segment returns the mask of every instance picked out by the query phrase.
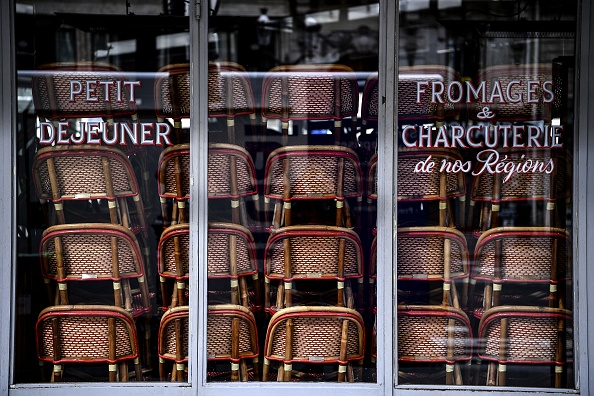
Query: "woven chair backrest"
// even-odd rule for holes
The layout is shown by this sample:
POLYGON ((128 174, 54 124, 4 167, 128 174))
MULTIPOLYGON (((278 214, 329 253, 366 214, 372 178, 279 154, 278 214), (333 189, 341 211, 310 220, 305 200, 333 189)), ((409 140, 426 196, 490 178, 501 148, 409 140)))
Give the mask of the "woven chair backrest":
POLYGON ((231 248, 230 241, 233 236, 236 242, 234 253, 236 258, 237 272, 237 276, 244 276, 257 274, 256 255, 256 250, 254 238, 248 229, 238 224, 228 223, 209 223, 208 236, 207 260, 208 274, 208 278, 229 278, 231 275, 231 248))
POLYGON ((36 326, 37 332, 37 350, 39 359, 57 364, 66 363, 92 363, 103 362, 112 364, 124 360, 133 359, 138 356, 137 336, 133 319, 123 308, 109 306, 81 306, 63 305, 47 308, 40 313, 36 326), (110 326, 113 326, 115 342, 113 356, 110 357, 110 326))
POLYGON ((229 62, 210 62, 208 72, 208 105, 210 117, 230 117, 243 114, 255 114, 255 107, 253 93, 249 78, 245 69, 241 66, 235 63, 229 62))
POLYGON ((264 77, 262 95, 262 116, 271 119, 279 119, 283 121, 296 120, 340 120, 344 118, 357 116, 359 99, 357 78, 352 69, 341 65, 294 65, 292 66, 281 66, 273 69, 264 77))
POLYGON ((398 361, 431 362, 445 362, 452 363, 456 361, 469 360, 472 356, 472 327, 466 314, 461 310, 453 307, 435 306, 403 306, 398 308, 398 361), (453 350, 448 351, 448 345, 453 345, 453 350))
POLYGON ((350 229, 339 227, 313 226, 293 226, 281 228, 275 231, 268 241, 265 252, 265 260, 264 265, 266 278, 270 278, 287 280, 284 269, 285 255, 289 253, 289 259, 291 263, 291 279, 339 279, 338 271, 340 256, 340 243, 344 240, 344 278, 359 278, 363 276, 363 250, 361 241, 357 234, 350 229), (290 243, 290 251, 286 252, 285 245, 287 239, 290 243))
POLYGON ((158 171, 159 187, 159 196, 163 198, 171 198, 182 197, 187 200, 190 195, 190 175, 191 171, 190 164, 190 144, 179 144, 167 148, 160 154, 158 171), (177 177, 181 180, 181 191, 178 191, 177 177), (179 170, 176 172, 176 160, 179 160, 179 170), (179 171, 179 177, 177 175, 179 171))
POLYGON ((252 196, 258 194, 255 166, 249 153, 243 148, 237 145, 223 144, 209 144, 208 169, 208 194, 209 198, 238 198, 232 193, 233 189, 231 174, 231 158, 235 158, 236 184, 235 188, 237 191, 237 197, 252 196))
POLYGON ((115 148, 91 145, 74 145, 70 146, 59 146, 43 148, 36 153, 33 166, 33 173, 36 190, 40 199, 57 201, 64 200, 114 199, 121 197, 139 197, 138 183, 130 162, 124 153, 115 148), (111 175, 113 196, 108 195, 105 170, 107 166, 111 175), (54 176, 57 182, 57 191, 53 191, 51 180, 54 176), (48 162, 52 162, 56 173, 52 173, 48 162))
POLYGON ((167 278, 178 278, 177 259, 184 279, 189 279, 190 247, 190 227, 188 223, 173 225, 164 230, 160 238, 158 245, 158 272, 160 276, 167 278))
POLYGON ((45 65, 35 72, 32 78, 32 90, 35 109, 38 116, 53 120, 86 117, 115 117, 136 114, 135 100, 131 100, 130 85, 125 74, 115 66, 110 64, 97 62, 77 62, 75 63, 60 63, 45 65), (93 88, 93 92, 86 92, 93 88))
POLYGON ((267 161, 265 175, 265 195, 270 198, 277 199, 283 199, 284 192, 283 173, 283 161, 288 159, 289 169, 288 175, 290 188, 290 200, 297 199, 328 199, 362 197, 362 175, 361 166, 357 154, 352 150, 345 147, 335 146, 288 146, 276 150, 271 153, 267 161), (342 192, 338 190, 339 159, 343 159, 344 165, 342 183, 342 192))
POLYGON ((235 319, 239 320, 238 338, 239 344, 238 357, 233 359, 239 359, 254 358, 259 356, 258 338, 256 321, 254 315, 246 307, 230 304, 223 304, 221 305, 209 305, 207 317, 207 356, 209 360, 232 360, 232 352, 233 335, 232 326, 235 319))
POLYGON ((483 359, 496 360, 510 363, 527 364, 560 364, 566 359, 558 354, 559 342, 566 342, 570 346, 573 325, 571 311, 555 308, 503 306, 491 308, 484 313, 479 325, 479 357, 483 359), (507 330, 502 332, 501 325, 502 320, 507 320, 507 330), (501 355, 501 345, 505 345, 505 356, 501 355), (560 334, 564 334, 567 339, 562 341, 560 334))
POLYGON ((156 113, 157 117, 164 118, 170 118, 177 120, 190 117, 190 101, 191 97, 190 70, 190 66, 187 62, 180 64, 174 64, 165 66, 158 71, 155 80, 154 96, 156 113))
POLYGON ((188 306, 180 306, 171 308, 164 313, 161 319, 158 338, 158 354, 160 358, 174 361, 177 363, 184 363, 188 361, 189 329, 189 310, 188 306), (178 344, 182 350, 178 352, 178 344))
POLYGON ((133 278, 139 278, 144 277, 144 263, 137 239, 133 233, 123 226, 103 223, 83 223, 81 224, 69 224, 52 226, 45 231, 41 242, 40 251, 42 274, 45 278, 61 281, 68 280, 97 280, 133 278), (59 280, 59 259, 62 260, 64 278, 59 280), (114 271, 114 263, 117 264, 118 276, 114 271))
POLYGON ((500 227, 489 230, 480 237, 475 248, 475 272, 474 277, 478 279, 491 280, 495 279, 496 256, 500 257, 500 265, 501 277, 502 281, 533 282, 548 282, 554 280, 562 280, 556 276, 560 274, 565 279, 571 278, 571 245, 567 231, 559 228, 539 227, 500 227), (501 245, 501 250, 497 253, 496 246, 498 240, 501 245), (552 273, 556 266, 556 274, 552 273))
POLYGON ((361 360, 364 356, 364 346, 365 342, 364 325, 361 315, 356 311, 348 308, 330 307, 311 307, 296 307, 286 308, 276 313, 269 322, 264 352, 267 359, 281 361, 285 358, 286 340, 286 321, 290 319, 293 323, 293 337, 292 348, 293 362, 314 363, 337 363, 340 358, 340 348, 343 322, 348 321, 346 361, 361 360))
POLYGON ((450 246, 449 256, 450 264, 449 278, 460 278, 467 277, 469 273, 469 253, 467 243, 463 234, 457 230, 446 227, 414 227, 410 228, 399 228, 397 234, 398 241, 397 246, 398 265, 397 272, 398 279, 419 280, 445 279, 445 247, 447 241, 450 246))

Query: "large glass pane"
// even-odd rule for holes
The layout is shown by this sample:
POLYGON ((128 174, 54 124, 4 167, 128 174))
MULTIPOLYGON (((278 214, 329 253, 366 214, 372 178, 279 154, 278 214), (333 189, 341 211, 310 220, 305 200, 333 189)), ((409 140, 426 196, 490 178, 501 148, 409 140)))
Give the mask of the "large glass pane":
POLYGON ((27 1, 16 1, 16 61, 18 72, 18 130, 14 133, 17 152, 17 229, 15 363, 15 383, 52 382, 171 380, 186 381, 187 325, 186 287, 188 255, 187 227, 180 226, 166 235, 173 200, 183 201, 178 182, 179 169, 188 170, 184 161, 159 165, 169 146, 189 141, 188 118, 189 80, 176 85, 177 73, 166 66, 190 61, 187 7, 184 1, 145 0, 141 1, 27 1))
POLYGON ((398 103, 397 267, 398 379, 399 384, 440 384, 575 388, 574 369, 572 262, 572 183, 574 127, 574 69, 578 2, 536 2, 468 0, 434 1, 409 0, 400 4, 398 103))
POLYGON ((377 93, 379 2, 368 1, 219 1, 209 18, 209 66, 208 105, 209 109, 208 208, 208 270, 207 381, 280 381, 375 382, 373 338, 375 296, 374 273, 370 271, 375 223, 372 208, 376 198, 373 182, 367 190, 367 169, 374 163, 377 134, 377 93))

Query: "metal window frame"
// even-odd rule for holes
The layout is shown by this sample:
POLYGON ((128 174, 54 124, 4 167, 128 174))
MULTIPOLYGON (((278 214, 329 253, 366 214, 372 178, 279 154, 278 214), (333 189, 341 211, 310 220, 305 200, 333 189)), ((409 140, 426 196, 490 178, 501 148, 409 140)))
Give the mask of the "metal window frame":
MULTIPOLYGON (((379 167, 378 213, 392 212, 392 217, 379 216, 378 261, 393 264, 378 266, 378 276, 389 281, 381 282, 378 293, 386 297, 378 299, 378 311, 386 314, 378 316, 378 349, 384 352, 378 360, 378 380, 376 384, 276 384, 272 383, 206 384, 205 374, 200 369, 206 361, 206 301, 199 296, 206 284, 205 265, 194 266, 191 287, 198 293, 192 293, 190 305, 197 308, 191 310, 189 383, 182 385, 156 382, 137 384, 72 384, 12 385, 15 319, 14 264, 16 256, 16 242, 13 231, 0 235, 1 264, 10 276, 0 277, 0 298, 7 303, 0 304, 0 354, 6 358, 0 360, 0 394, 21 395, 37 394, 50 395, 76 394, 83 389, 89 395, 103 395, 107 391, 115 395, 125 394, 160 395, 165 391, 172 395, 224 395, 234 391, 250 395, 273 395, 280 390, 290 395, 306 392, 323 392, 328 395, 342 395, 345 391, 367 395, 415 395, 438 389, 446 394, 472 393, 476 395, 492 395, 494 391, 501 392, 501 388, 469 387, 462 388, 435 386, 406 387, 397 385, 396 374, 394 295, 395 280, 392 275, 395 264, 395 221, 396 205, 393 192, 396 174, 396 144, 393 134, 386 132, 397 130, 396 101, 387 98, 396 98, 396 83, 398 36, 398 1, 381 0, 380 5, 380 77, 385 83, 380 86, 381 103, 380 118, 379 153, 383 166, 379 167)), ((532 395, 545 393, 549 395, 589 394, 594 387, 594 351, 594 316, 594 300, 589 299, 594 289, 594 267, 587 264, 594 259, 594 243, 589 242, 594 234, 594 154, 594 126, 594 99, 590 99, 590 92, 594 92, 594 39, 594 29, 590 28, 594 10, 589 1, 581 0, 580 9, 577 74, 576 95, 576 143, 574 161, 575 178, 574 187, 575 206, 574 217, 574 256, 576 264, 576 342, 577 390, 524 390, 509 388, 515 395, 532 395)), ((15 149, 12 138, 16 125, 16 97, 14 53, 14 1, 0 1, 0 49, 3 61, 0 66, 0 129, 5 132, 0 134, 0 181, 4 187, 0 196, 0 209, 5 223, 14 224, 15 201, 15 149)), ((192 145, 200 147, 191 158, 193 169, 206 169, 207 154, 206 97, 206 62, 200 60, 207 59, 207 20, 203 18, 191 22, 192 79, 194 83, 194 108, 199 110, 198 116, 192 118, 192 145)), ((190 221, 198 226, 192 234, 191 252, 194 262, 205 263, 206 257, 206 221, 206 171, 200 171, 192 179, 192 195, 198 198, 199 209, 192 212, 190 221)), ((208 1, 198 2, 202 16, 208 13, 208 1)), ((192 2, 190 16, 197 12, 192 2)))

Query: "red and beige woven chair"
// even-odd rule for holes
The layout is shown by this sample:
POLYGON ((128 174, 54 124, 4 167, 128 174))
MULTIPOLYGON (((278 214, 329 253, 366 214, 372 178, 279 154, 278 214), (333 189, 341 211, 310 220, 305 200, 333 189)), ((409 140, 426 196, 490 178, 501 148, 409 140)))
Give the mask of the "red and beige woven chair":
MULTIPOLYGON (((342 141, 343 129, 343 120, 348 118, 352 120, 350 127, 353 133, 355 128, 359 102, 358 84, 356 76, 351 68, 341 65, 291 65, 272 68, 264 77, 262 92, 262 121, 265 128, 269 119, 281 120, 283 145, 288 145, 289 121, 317 121, 322 120, 334 122, 335 145, 342 141)), ((355 142, 354 135, 350 139, 355 142)))
POLYGON ((566 345, 574 345, 568 338, 572 333, 569 329, 573 327, 572 314, 569 310, 556 308, 523 306, 501 306, 491 308, 484 313, 479 325, 479 358, 492 362, 489 366, 486 385, 501 386, 507 385, 508 373, 508 366, 523 365, 527 369, 520 372, 521 383, 526 384, 532 372, 536 372, 537 366, 550 366, 544 375, 549 381, 539 376, 535 386, 553 386, 557 388, 564 386, 571 361, 568 357, 571 352, 566 350, 566 345))
POLYGON ((364 86, 362 98, 361 113, 361 123, 363 128, 373 127, 377 127, 379 112, 379 77, 378 73, 371 73, 367 79, 364 86))
POLYGON ((481 172, 483 164, 478 163, 474 173, 479 173, 473 180, 470 196, 470 207, 468 219, 468 228, 473 227, 475 222, 475 207, 477 202, 482 204, 478 225, 481 233, 490 228, 501 226, 500 213, 503 205, 514 203, 519 204, 527 202, 542 203, 544 217, 530 224, 514 223, 518 226, 536 225, 547 226, 558 226, 562 223, 561 218, 563 211, 558 209, 560 204, 567 203, 571 197, 571 189, 572 159, 566 151, 545 149, 519 150, 507 150, 499 151, 499 157, 503 167, 510 163, 522 164, 530 161, 535 167, 538 162, 542 171, 516 172, 508 180, 504 181, 507 175, 498 173, 492 174, 486 171, 481 172))
POLYGON ((485 102, 478 100, 468 106, 468 115, 471 120, 482 120, 477 116, 482 112, 485 106, 496 116, 489 121, 506 122, 542 121, 546 124, 550 124, 554 106, 559 106, 559 98, 556 102, 552 96, 554 91, 560 97, 559 93, 561 88, 558 84, 559 80, 555 79, 552 64, 510 64, 491 66, 480 70, 473 85, 477 87, 484 82, 484 89, 486 93, 485 102), (506 95, 513 99, 520 98, 520 100, 510 100, 502 101, 496 97, 489 101, 489 96, 497 82, 506 91, 506 95), (542 83, 549 81, 556 83, 546 88, 553 91, 547 95, 543 86, 531 87, 534 91, 528 95, 528 81, 542 83))
POLYGON ((355 232, 346 228, 331 226, 305 225, 285 227, 273 231, 268 240, 265 252, 264 266, 265 276, 265 309, 272 313, 283 308, 298 305, 311 305, 322 304, 363 309, 363 250, 361 240, 355 232), (314 281, 313 291, 299 290, 299 285, 305 281, 314 281), (357 282, 355 303, 351 281, 357 282), (336 287, 328 286, 326 281, 336 281, 336 287))
POLYGON ((254 311, 262 308, 261 292, 256 257, 256 245, 251 232, 246 228, 238 224, 228 223, 214 223, 209 223, 208 234, 207 261, 209 285, 209 292, 208 296, 209 304, 226 303, 241 305, 254 311), (247 282, 250 277, 252 282, 247 282))
MULTIPOLYGON (((458 116, 460 112, 460 107, 447 99, 448 87, 449 83, 460 80, 458 74, 454 69, 447 66, 441 65, 421 65, 417 66, 402 66, 399 68, 398 83, 398 117, 400 123, 425 123, 430 122, 434 123, 439 127, 443 124, 446 118, 454 118, 458 116), (437 93, 433 89, 434 84, 443 85, 444 89, 441 95, 445 103, 433 100, 433 95, 437 93), (421 83, 427 83, 427 85, 418 85, 421 83)), ((460 92, 452 92, 455 94, 460 92)))
POLYGON ((378 179, 378 154, 373 154, 368 163, 365 182, 365 191, 367 207, 366 209, 368 214, 367 223, 368 229, 375 229, 377 219, 378 179))
POLYGON ((336 204, 336 216, 330 223, 337 226, 351 227, 352 220, 347 199, 356 198, 359 205, 362 199, 363 187, 361 166, 355 152, 348 148, 337 146, 289 146, 277 149, 269 157, 266 164, 264 185, 265 191, 265 214, 268 215, 269 200, 276 200, 272 225, 272 229, 292 225, 291 212, 292 201, 309 200, 334 200, 336 204))
POLYGON ((254 163, 249 153, 244 149, 236 145, 224 144, 209 144, 208 171, 208 198, 217 200, 221 199, 230 200, 231 210, 231 222, 255 229, 260 228, 260 206, 257 179, 254 163), (253 202, 253 214, 248 216, 246 197, 251 197, 253 202))
POLYGON ((166 65, 160 68, 156 75, 154 90, 155 110, 158 121, 162 123, 165 119, 172 118, 174 125, 174 129, 176 133, 176 143, 181 144, 183 140, 182 133, 182 119, 189 119, 191 111, 190 98, 191 100, 190 67, 188 63, 166 65))
POLYGON ((144 326, 146 345, 142 355, 145 363, 149 364, 150 350, 150 318, 152 311, 151 297, 146 279, 145 266, 138 242, 134 234, 123 226, 103 223, 83 223, 52 226, 44 231, 40 248, 41 272, 48 285, 51 300, 55 305, 82 304, 97 301, 123 308, 135 318, 145 316, 144 326), (112 282, 113 287, 106 287, 105 291, 113 296, 105 302, 101 300, 101 290, 97 290, 98 295, 86 295, 81 289, 73 296, 68 287, 71 282, 94 282, 97 281, 112 282), (57 292, 54 297, 50 281, 57 282, 57 292), (136 288, 131 285, 132 280, 136 281, 136 288))
POLYGON ((571 244, 568 232, 564 229, 544 227, 499 227, 487 231, 480 236, 475 248, 474 264, 471 285, 480 280, 485 283, 482 306, 475 307, 474 316, 481 317, 484 311, 494 306, 507 304, 518 305, 542 305, 554 308, 564 308, 566 304, 565 299, 565 283, 571 281, 572 274, 571 257, 571 244), (539 294, 529 285, 543 285, 539 294), (528 291, 537 293, 533 298, 527 295, 528 291))
POLYGON ((219 379, 225 374, 219 371, 220 362, 229 362, 231 366, 231 381, 260 380, 258 335, 256 321, 251 311, 242 306, 230 304, 222 305, 209 305, 207 323, 207 352, 208 360, 216 369, 207 371, 210 380, 219 379), (252 362, 251 370, 249 370, 247 361, 249 358, 252 362))
MULTIPOLYGON (((439 202, 439 225, 453 227, 456 223, 465 224, 465 200, 466 190, 464 172, 439 172, 443 162, 463 161, 460 155, 456 150, 432 149, 398 149, 398 168, 397 201, 404 203, 412 203, 417 202, 422 203, 439 202), (447 204, 456 197, 459 203, 457 221, 455 221, 451 203, 447 204), (427 167, 433 166, 432 171, 428 172, 420 172, 416 171, 418 164, 426 161, 427 167)), ((371 176, 368 179, 371 184, 376 178, 371 176)), ((369 185, 369 188, 373 195, 373 185, 369 185)))
POLYGON ((338 382, 351 382, 355 380, 351 363, 360 361, 364 358, 365 336, 363 319, 357 311, 342 307, 311 307, 292 307, 281 310, 274 315, 269 322, 264 349, 263 381, 270 381, 275 376, 271 371, 271 366, 277 362, 278 370, 277 381, 291 381, 308 378, 293 370, 293 366, 306 366, 338 365, 338 382))
MULTIPOLYGON (((420 298, 423 304, 434 304, 459 308, 465 306, 466 300, 467 282, 469 275, 469 253, 466 239, 460 231, 449 227, 426 227, 397 228, 397 255, 398 259, 397 274, 399 293, 399 299, 403 301, 420 298), (442 294, 436 301, 426 293, 418 294, 418 282, 431 282, 433 281, 443 281, 442 294), (464 281, 461 293, 457 292, 456 281, 464 281), (416 284, 407 290, 405 285, 416 284)), ((430 286, 426 285, 426 289, 430 291, 430 286)))
POLYGON ((400 383, 414 382, 415 380, 424 384, 433 383, 438 381, 430 378, 436 374, 440 375, 444 371, 436 371, 430 366, 438 363, 445 364, 445 383, 449 385, 454 384, 459 385, 463 384, 463 377, 458 362, 469 361, 472 357, 472 329, 467 315, 461 310, 453 307, 435 306, 399 305, 397 322, 399 374, 400 383), (411 374, 405 370, 419 363, 423 365, 422 373, 411 374), (414 378, 422 375, 420 378, 414 378))
POLYGON ((159 159, 158 173, 159 187, 159 194, 164 227, 181 223, 188 223, 187 205, 189 201, 190 193, 190 144, 179 144, 167 148, 161 152, 159 159), (169 200, 173 200, 171 215, 169 208, 169 200))
POLYGON ((108 376, 109 381, 129 381, 128 362, 134 363, 136 381, 143 381, 142 373, 138 357, 138 345, 134 322, 130 314, 123 309, 115 306, 91 305, 84 306, 63 305, 46 308, 40 314, 36 325, 38 358, 42 362, 53 362, 53 373, 52 382, 61 382, 64 375, 64 366, 103 363, 109 365, 108 376))
POLYGON ((163 310, 181 305, 187 305, 187 300, 186 295, 189 276, 189 266, 190 260, 189 256, 190 246, 190 226, 186 223, 169 226, 163 231, 158 244, 158 271, 160 279, 163 310), (173 291, 170 292, 168 286, 169 281, 173 281, 173 291))
POLYGON ((159 372, 160 380, 165 381, 169 375, 167 371, 167 362, 173 362, 170 378, 172 382, 187 380, 187 371, 189 336, 189 306, 177 306, 166 311, 162 316, 159 328, 158 337, 159 372))

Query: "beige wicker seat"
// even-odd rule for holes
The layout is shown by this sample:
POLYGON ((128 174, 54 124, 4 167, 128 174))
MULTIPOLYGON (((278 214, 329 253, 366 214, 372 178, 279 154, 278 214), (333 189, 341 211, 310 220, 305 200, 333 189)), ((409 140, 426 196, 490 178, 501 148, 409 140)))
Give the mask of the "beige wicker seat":
MULTIPOLYGON (((231 381, 237 381, 260 380, 258 335, 256 321, 251 311, 242 306, 229 304, 209 305, 207 323, 207 354, 209 363, 216 365, 221 362, 229 362, 231 366, 231 381), (249 371, 247 362, 249 358, 252 362, 251 370, 249 371)), ((214 371, 209 370, 207 374, 211 378, 220 377, 222 373, 218 370, 214 371)))
POLYGON ((253 235, 248 229, 240 225, 231 223, 214 223, 209 223, 208 234, 207 263, 208 268, 209 290, 208 300, 210 305, 221 302, 241 305, 254 311, 262 308, 260 285, 256 256, 256 247, 253 235))
POLYGON ((143 378, 138 357, 137 337, 133 320, 129 313, 121 308, 112 306, 97 306, 93 305, 83 306, 62 305, 46 308, 40 314, 36 325, 37 341, 37 350, 39 361, 50 362, 54 364, 52 382, 59 382, 63 380, 64 366, 98 363, 104 363, 109 365, 109 381, 128 381, 128 362, 134 362, 136 380, 140 382, 143 378))
POLYGON ((362 198, 363 188, 361 167, 356 153, 348 148, 337 146, 290 146, 277 149, 269 157, 266 164, 265 177, 265 214, 268 215, 269 200, 276 200, 272 225, 273 229, 292 225, 291 212, 292 202, 302 200, 334 200, 336 204, 336 213, 330 224, 349 227, 353 224, 349 208, 348 199, 355 198, 359 204, 362 198))
MULTIPOLYGON (((288 145, 289 121, 300 121, 325 120, 334 122, 334 130, 335 144, 340 144, 343 133, 343 120, 351 118, 351 136, 353 134, 359 105, 357 77, 351 68, 341 65, 292 65, 275 67, 264 77, 262 99, 262 121, 265 127, 269 119, 276 119, 281 121, 283 145, 288 145)), ((350 140, 355 143, 353 135, 350 140)))
MULTIPOLYGON (((412 363, 422 363, 425 367, 425 371, 430 370, 429 364, 445 363, 446 384, 455 384, 459 385, 463 383, 461 371, 457 363, 461 361, 469 361, 472 356, 472 329, 467 315, 461 310, 453 307, 433 306, 398 305, 398 347, 399 377, 404 378, 406 370, 412 363)), ((401 382, 407 382, 402 378, 401 382)))
POLYGON ((364 359, 365 339, 364 324, 361 316, 357 311, 342 307, 291 307, 279 311, 271 319, 268 326, 264 350, 264 358, 263 381, 268 381, 272 365, 278 363, 278 381, 290 381, 297 380, 300 376, 294 376, 293 366, 326 365, 338 365, 338 382, 353 382, 355 379, 352 372, 351 362, 356 362, 364 359))
POLYGON ((185 223, 170 226, 163 231, 158 244, 158 271, 160 279, 163 310, 181 305, 187 305, 186 293, 189 276, 189 272, 190 228, 189 224, 185 223), (167 282, 169 280, 173 281, 173 291, 169 292, 167 282))
POLYGON ((473 281, 481 281, 485 283, 483 298, 483 306, 476 307, 475 316, 481 317, 483 311, 495 306, 502 305, 504 295, 518 295, 522 297, 520 305, 530 305, 528 301, 535 305, 547 305, 553 308, 565 308, 565 283, 571 280, 572 275, 571 254, 571 244, 568 232, 564 229, 544 227, 500 227, 489 230, 481 235, 476 245, 474 262, 473 281), (525 285, 542 285, 544 298, 540 301, 527 300, 526 289, 525 285))
MULTIPOLYGON (((573 324, 571 312, 565 309, 542 307, 516 306, 502 306, 491 308, 484 313, 479 325, 479 357, 492 362, 487 373, 487 385, 506 386, 508 366, 521 365, 526 365, 534 367, 546 365, 554 369, 546 372, 546 376, 550 378, 549 384, 543 382, 539 378, 538 386, 546 386, 562 387, 567 379, 568 371, 571 362, 568 357, 574 352, 566 350, 566 345, 573 345, 570 335, 573 324)), ((526 382, 529 371, 522 371, 522 383, 526 382)))
MULTIPOLYGON (((398 174, 397 197, 399 203, 422 203, 439 202, 439 225, 453 227, 456 223, 465 224, 465 198, 466 190, 464 172, 439 172, 443 161, 452 162, 462 159, 459 153, 453 150, 433 149, 398 149, 398 174), (425 161, 430 157, 427 164, 432 163, 433 168, 431 172, 415 172, 416 168, 420 162, 425 161), (455 221, 451 202, 454 198, 458 198, 459 205, 458 210, 458 219, 455 221)), ((370 176, 367 183, 373 183, 374 177, 370 176)), ((374 187, 370 184, 369 188, 372 193, 374 187)), ((370 172, 376 172, 375 168, 370 168, 370 172)))
MULTIPOLYGON (((481 232, 503 225, 500 219, 500 214, 505 205, 542 202, 544 218, 533 220, 529 223, 517 219, 518 215, 511 219, 506 219, 507 223, 519 226, 558 226, 562 224, 562 211, 558 207, 571 199, 571 188, 572 160, 568 153, 562 150, 539 149, 513 150, 499 150, 502 164, 515 163, 524 163, 529 159, 532 164, 541 163, 547 171, 535 171, 514 173, 508 180, 504 181, 506 175, 483 172, 474 177, 470 197, 470 207, 468 219, 468 228, 473 227, 477 223, 481 232), (478 220, 475 215, 477 202, 483 205, 478 220)), ((475 172, 480 171, 478 163, 475 172)))
POLYGON ((354 308, 363 308, 362 300, 363 296, 363 250, 361 240, 355 232, 346 228, 331 226, 305 225, 285 227, 273 231, 267 243, 264 262, 265 280, 265 309, 271 312, 295 305, 309 305, 324 304, 354 308), (313 290, 304 289, 299 293, 300 286, 305 280, 314 283, 313 290), (357 282, 356 295, 358 301, 354 302, 352 280, 357 282), (336 287, 328 286, 326 281, 336 281, 336 287), (286 248, 287 243, 291 248, 286 248), (326 294, 331 294, 329 299, 326 294))
POLYGON ((159 328, 158 339, 159 371, 160 381, 165 381, 168 376, 166 366, 168 362, 173 362, 170 381, 187 381, 187 370, 189 337, 189 306, 177 306, 166 311, 162 316, 159 328))

